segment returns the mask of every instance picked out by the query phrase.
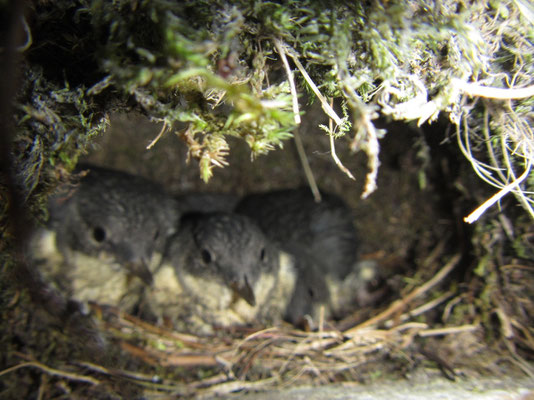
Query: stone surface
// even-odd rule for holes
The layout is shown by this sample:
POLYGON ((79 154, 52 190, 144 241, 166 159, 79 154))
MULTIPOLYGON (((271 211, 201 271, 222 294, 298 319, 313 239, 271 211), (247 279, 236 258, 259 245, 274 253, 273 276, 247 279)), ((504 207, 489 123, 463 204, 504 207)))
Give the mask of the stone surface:
POLYGON ((175 196, 180 205, 181 209, 185 212, 201 212, 205 213, 210 212, 232 212, 240 199, 239 196, 230 193, 208 192, 188 192, 175 196))
POLYGON ((315 387, 297 387, 260 393, 254 393, 229 395, 225 398, 248 400, 265 400, 269 399, 292 400, 321 400, 325 399, 338 400, 344 399, 349 400, 381 400, 385 399, 392 400, 461 400, 465 399, 484 400, 530 400, 534 398, 534 381, 524 378, 505 378, 461 379, 456 382, 452 382, 443 378, 433 378, 427 382, 391 381, 384 381, 369 385, 327 385, 315 387))

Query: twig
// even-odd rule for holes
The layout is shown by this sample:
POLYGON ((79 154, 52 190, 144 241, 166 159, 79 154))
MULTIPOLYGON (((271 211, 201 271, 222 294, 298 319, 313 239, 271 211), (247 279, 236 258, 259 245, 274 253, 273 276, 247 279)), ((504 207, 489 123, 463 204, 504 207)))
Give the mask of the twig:
POLYGON ((195 381, 188 384, 191 388, 204 388, 227 382, 231 379, 234 379, 234 377, 229 378, 228 374, 226 372, 222 373, 195 381))
POLYGON ((306 372, 306 367, 302 367, 296 374, 285 382, 280 385, 280 388, 290 387, 300 379, 306 372))
POLYGON ((520 355, 518 355, 512 343, 514 343, 506 338, 504 341, 506 345, 512 356, 512 360, 517 366, 523 370, 523 372, 532 378, 534 378, 534 371, 533 369, 528 362, 523 359, 520 355))
POLYGON ((172 354, 167 356, 162 360, 159 361, 162 366, 186 366, 216 366, 220 365, 218 358, 212 355, 208 354, 172 354))
POLYGON ((298 100, 297 93, 293 77, 293 74, 290 68, 284 49, 280 40, 275 38, 274 41, 275 46, 282 60, 288 79, 292 96, 292 101, 294 116, 294 120, 297 125, 300 125, 301 121, 298 100))
MULTIPOLYGON (((352 174, 349 169, 344 166, 339 159, 336 153, 334 140, 334 136, 330 133, 330 145, 332 158, 333 158, 336 164, 350 179, 355 180, 356 180, 354 176, 352 174)), ((329 123, 331 123, 332 119, 331 120, 330 118, 329 123)))
MULTIPOLYGON (((343 119, 338 116, 334 110, 331 104, 329 104, 326 98, 319 90, 300 62, 297 56, 289 52, 287 54, 291 57, 300 72, 320 102, 324 112, 327 114, 330 119, 330 134, 329 132, 332 158, 341 171, 345 173, 351 179, 355 180, 354 176, 351 173, 341 162, 337 156, 333 142, 333 137, 332 133, 334 130, 331 125, 331 121, 336 122, 336 128, 344 123, 343 119)), ((291 72, 289 69, 289 65, 285 56, 286 53, 281 43, 275 38, 275 44, 279 53, 280 53, 285 66, 287 74, 290 79, 290 86, 291 90, 294 90, 294 82, 291 86, 292 80, 291 72)), ((295 136, 298 152, 298 145, 297 135, 295 136)), ((314 192, 314 195, 317 202, 317 197, 314 192)), ((294 104, 296 97, 294 94, 294 104)))
POLYGON ((469 139, 469 130, 467 118, 463 118, 463 135, 460 122, 456 125, 457 129, 457 139, 459 147, 461 151, 471 164, 475 172, 482 180, 491 185, 498 188, 502 187, 501 183, 497 179, 493 177, 491 172, 488 170, 495 170, 499 167, 492 167, 486 164, 482 163, 473 157, 470 146, 469 139), (461 136, 465 136, 465 143, 464 143, 461 136))
POLYGON ((251 334, 246 337, 236 346, 236 350, 238 350, 247 342, 253 340, 266 334, 266 333, 277 332, 279 329, 276 327, 271 327, 269 328, 263 329, 255 332, 251 334))
POLYGON ((378 169, 380 164, 379 157, 379 150, 380 148, 378 140, 379 134, 372 121, 377 115, 373 108, 365 105, 352 86, 347 83, 350 75, 346 68, 342 68, 338 70, 338 78, 342 86, 343 92, 353 112, 354 122, 353 120, 354 137, 350 145, 350 149, 354 152, 358 150, 362 150, 366 153, 368 161, 367 162, 368 171, 366 175, 366 180, 363 193, 360 198, 364 199, 377 189, 377 181, 378 169))
MULTIPOLYGON (((441 296, 423 305, 414 309, 407 313, 402 314, 398 319, 401 323, 409 319, 427 312, 443 302, 444 301, 451 297, 452 293, 450 290, 441 296)), ((385 326, 389 328, 394 325, 394 321, 389 320, 385 322, 385 326)))
POLYGON ((35 361, 25 362, 12 367, 6 369, 0 372, 0 376, 1 376, 19 369, 23 368, 32 367, 37 368, 45 372, 50 375, 62 377, 71 380, 89 383, 93 385, 98 385, 101 383, 96 379, 88 376, 84 376, 76 374, 63 371, 49 367, 39 362, 35 361))
POLYGON ((119 376, 127 378, 132 380, 139 381, 144 381, 152 383, 156 383, 161 380, 158 376, 154 375, 149 375, 137 372, 123 370, 111 369, 106 368, 106 367, 89 362, 76 362, 79 366, 83 367, 95 372, 110 376, 119 376))
POLYGON ((525 347, 529 347, 531 350, 534 349, 534 337, 530 334, 529 329, 529 327, 522 324, 518 321, 516 319, 512 319, 511 322, 512 326, 516 328, 516 329, 520 331, 520 335, 515 335, 516 340, 517 339, 524 344, 525 347))
POLYGON ((470 224, 478 220, 483 213, 489 208, 499 201, 503 197, 517 187, 518 187, 521 182, 528 177, 532 166, 532 161, 528 158, 527 163, 525 170, 521 176, 511 183, 505 186, 498 192, 486 201, 470 214, 464 218, 464 221, 470 224))
POLYGON ((298 154, 307 180, 313 195, 316 202, 320 202, 322 198, 317 184, 304 149, 304 147, 300 137, 298 127, 295 127, 294 131, 293 129, 294 138, 298 154))
MULTIPOLYGON (((501 146, 504 160, 507 170, 511 177, 511 179, 516 179, 510 158, 506 138, 512 135, 501 135, 501 146)), ((514 190, 514 194, 519 201, 532 218, 534 218, 534 211, 529 202, 530 201, 520 189, 518 190, 514 190)), ((506 125, 512 125, 517 132, 518 135, 524 137, 526 142, 528 143, 527 134, 526 132, 519 133, 524 122, 520 120, 516 120, 506 125)), ((524 149, 523 154, 523 158, 527 158, 530 163, 534 157, 534 152, 528 149, 528 145, 521 145, 524 149)), ((510 110, 509 116, 515 116, 514 110, 510 110)), ((532 132, 530 132, 530 141, 532 141, 532 132)), ((508 116, 507 116, 507 118, 513 118, 508 116)))
POLYGON ((496 313, 501 325, 501 332, 504 338, 508 339, 512 339, 514 336, 514 332, 512 326, 511 320, 510 318, 504 310, 501 304, 499 304, 496 309, 495 312, 496 313))
MULTIPOLYGON (((353 180, 356 180, 352 174, 349 170, 349 169, 344 166, 338 157, 336 153, 335 146, 335 139, 333 134, 334 130, 333 123, 333 119, 329 117, 329 135, 330 141, 331 155, 334 160, 336 164, 347 176, 353 180)), ((331 107, 333 104, 332 98, 330 102, 331 107)))
POLYGON ((328 103, 326 98, 322 94, 317 87, 300 62, 297 56, 290 53, 287 54, 293 59, 295 64, 314 93, 317 97, 321 103, 323 109, 328 116, 335 121, 338 126, 343 124, 343 120, 339 117, 328 103))
POLYGON ((296 345, 292 346, 290 350, 290 354, 285 357, 284 361, 280 367, 278 371, 278 375, 282 375, 286 370, 291 361, 293 361, 298 355, 303 353, 303 349, 305 351, 310 348, 309 344, 307 344, 305 339, 299 341, 296 345))
POLYGON ((289 65, 284 49, 279 39, 274 39, 275 46, 282 60, 290 86, 290 89, 292 96, 293 109, 296 126, 293 132, 293 135, 298 154, 307 180, 315 200, 317 202, 321 202, 321 196, 314 176, 309 163, 299 132, 298 126, 300 125, 301 121, 297 94, 292 72, 289 65))
POLYGON ((516 117, 515 112, 509 107, 508 112, 500 111, 501 119, 498 121, 503 130, 502 134, 498 136, 501 144, 501 151, 504 162, 504 167, 500 167, 495 153, 490 135, 488 106, 486 105, 484 116, 482 130, 492 166, 482 163, 473 157, 470 146, 469 127, 466 117, 463 121, 463 135, 460 122, 457 123, 457 137, 459 146, 462 152, 470 162, 476 174, 485 182, 501 190, 489 199, 463 220, 469 223, 476 221, 486 210, 507 194, 512 192, 526 211, 534 218, 534 210, 530 203, 532 202, 518 186, 521 181, 515 177, 509 153, 527 160, 527 167, 523 175, 528 175, 532 162, 532 150, 529 149, 529 145, 532 141, 532 134, 529 126, 516 117), (509 149, 506 142, 509 136, 517 148, 509 149), (497 173, 498 178, 493 176, 493 171, 497 173), (524 152, 517 151, 520 146, 524 152), (504 175, 503 171, 507 171, 508 177, 504 175), (510 180, 514 181, 510 184, 505 183, 510 180))
POLYGON ((307 366, 306 371, 308 371, 312 373, 319 379, 321 384, 326 384, 328 383, 326 379, 323 376, 320 369, 316 367, 316 366, 310 357, 306 356, 304 359, 304 363, 305 362, 307 366))
POLYGON ((47 389, 48 381, 48 375, 44 374, 43 373, 40 377, 40 382, 39 389, 37 397, 37 400, 42 400, 44 397, 47 389))
POLYGON ((411 301, 425 293, 438 283, 451 272, 458 263, 461 257, 461 254, 456 254, 433 278, 407 295, 405 298, 395 301, 389 308, 378 315, 346 331, 345 333, 352 333, 360 329, 377 324, 384 321, 404 308, 411 301))
POLYGON ((165 118, 163 121, 163 125, 160 131, 156 137, 146 148, 148 150, 150 150, 159 140, 162 136, 167 130, 168 126, 167 120, 165 118))
POLYGON ((452 83, 467 95, 481 97, 504 100, 515 99, 521 99, 534 96, 534 86, 532 86, 521 88, 497 88, 484 86, 474 83, 470 83, 464 82, 456 78, 452 83))
POLYGON ((275 378, 267 378, 269 379, 260 380, 252 382, 240 381, 235 381, 222 383, 208 388, 199 392, 196 397, 212 396, 215 395, 219 396, 246 389, 261 389, 276 382, 279 379, 275 378))
POLYGON ((217 366, 221 364, 213 354, 200 354, 196 353, 182 354, 169 353, 152 349, 148 350, 146 348, 142 348, 126 342, 121 342, 120 344, 122 349, 137 357, 142 359, 147 363, 151 365, 159 365, 168 367, 171 366, 184 366, 188 367, 195 366, 217 366))
MULTIPOLYGON (((157 335, 167 337, 173 340, 182 342, 190 347, 197 348, 203 348, 198 337, 193 335, 168 330, 151 324, 127 313, 124 313, 113 307, 109 307, 112 313, 121 320, 131 325, 133 325, 146 331, 157 335)), ((92 307, 99 307, 95 304, 91 304, 92 307)))
POLYGON ((447 303, 444 309, 441 319, 444 322, 448 320, 452 312, 452 309, 459 303, 463 300, 463 295, 459 295, 447 303))
MULTIPOLYGON (((456 254, 434 277, 421 286, 414 290, 404 298, 396 301, 386 310, 374 317, 358 325, 343 332, 344 336, 353 336, 359 334, 362 329, 379 324, 380 322, 388 320, 392 316, 407 306, 407 304, 425 293, 447 276, 458 263, 462 255, 456 254)), ((315 341, 307 344, 301 343, 294 348, 291 357, 301 353, 303 349, 305 351, 319 347, 323 349, 337 342, 338 339, 333 338, 319 341, 315 341)), ((400 327, 413 327, 409 324, 405 324, 400 327)), ((336 347, 336 349, 348 344, 344 343, 336 347)), ((378 332, 387 332, 385 331, 375 331, 378 332)), ((369 332, 365 332, 367 335, 369 332)))
POLYGON ((123 341, 120 343, 121 349, 129 353, 133 356, 142 359, 147 365, 155 366, 159 364, 159 361, 156 356, 147 352, 147 350, 123 341))
MULTIPOLYGON (((503 173, 503 169, 500 167, 492 145, 492 141, 490 135, 489 119, 490 117, 488 107, 484 108, 483 118, 484 124, 483 122, 482 130, 484 137, 488 154, 489 154, 491 163, 494 169, 499 176, 503 182, 507 179, 503 173)), ((466 130, 466 141, 468 141, 468 134, 466 130)))
POLYGON ((403 331, 408 331, 409 336, 413 337, 413 330, 418 331, 428 328, 426 324, 410 322, 388 330, 368 328, 350 333, 347 330, 346 334, 350 339, 330 349, 323 354, 330 356, 338 355, 342 353, 346 355, 350 354, 353 356, 362 356, 382 349, 390 343, 404 334, 403 331))
POLYGON ((409 322, 404 324, 395 327, 391 329, 391 332, 400 333, 400 332, 417 330, 416 331, 426 330, 429 326, 425 323, 417 322, 409 322))
POLYGON ((470 324, 466 325, 458 326, 435 329, 431 329, 425 330, 418 332, 418 336, 423 337, 439 336, 444 335, 460 333, 467 332, 472 332, 477 330, 481 327, 479 325, 470 324))
MULTIPOLYGON (((492 144, 493 142, 490 137, 489 118, 489 114, 488 107, 485 107, 484 114, 484 124, 482 129, 484 136, 487 151, 490 157, 491 164, 493 165, 494 169, 502 182, 506 182, 507 179, 503 172, 503 168, 500 168, 492 144)), ((513 179, 516 179, 510 160, 505 143, 506 134, 502 134, 499 138, 501 143, 503 157, 506 165, 506 169, 513 179)), ((521 190, 514 190, 513 193, 524 208, 534 219, 534 212, 529 203, 529 200, 521 190)), ((511 124, 513 125, 515 130, 519 130, 519 126, 521 125, 521 121, 513 121, 511 124)), ((503 118, 509 118, 508 115, 515 115, 514 111, 510 109, 503 118)), ((496 186, 500 189, 504 186, 500 184, 496 186)), ((502 123, 503 128, 504 130, 507 124, 502 123)), ((519 134, 525 136, 526 133, 519 134)), ((502 214, 499 218, 503 218, 502 214)))

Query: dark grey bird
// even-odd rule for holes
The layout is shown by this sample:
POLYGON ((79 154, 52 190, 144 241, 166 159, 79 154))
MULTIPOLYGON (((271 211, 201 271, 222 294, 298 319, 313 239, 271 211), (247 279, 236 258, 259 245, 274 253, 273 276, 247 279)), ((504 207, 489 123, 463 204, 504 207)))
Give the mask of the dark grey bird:
POLYGON ((182 328, 201 333, 211 333, 215 326, 230 326, 254 323, 274 323, 281 320, 293 291, 296 275, 291 258, 268 240, 259 228, 246 216, 229 213, 189 213, 182 218, 179 231, 170 240, 164 263, 155 275, 155 281, 147 300, 157 315, 169 318, 182 328))
POLYGON ((295 287, 287 307, 284 313, 284 319, 296 326, 307 329, 314 329, 321 316, 321 307, 324 311, 324 317, 327 318, 331 316, 334 307, 331 301, 331 280, 324 272, 320 263, 313 259, 311 253, 299 246, 291 246, 290 253, 294 260, 296 275, 295 287))
POLYGON ((357 258, 357 242, 356 231, 353 221, 352 212, 342 199, 330 193, 321 192, 322 202, 316 202, 309 189, 305 188, 289 189, 247 195, 236 205, 236 212, 247 216, 255 221, 268 237, 288 246, 301 246, 307 248, 311 255, 324 267, 326 272, 342 279, 350 273, 357 258))
POLYGON ((73 250, 92 256, 108 256, 124 266, 147 283, 151 283, 151 275, 148 267, 155 251, 162 252, 166 239, 176 230, 181 212, 178 203, 157 184, 141 177, 128 174, 124 172, 87 165, 81 165, 76 172, 80 174, 81 178, 71 191, 53 197, 50 203, 50 225, 57 235, 57 243, 60 250, 66 252, 73 250))
POLYGON ((327 313, 336 307, 330 305, 330 288, 336 286, 331 284, 343 281, 354 270, 357 257, 357 238, 351 211, 342 199, 332 194, 322 192, 322 202, 316 202, 308 188, 299 188, 274 191, 249 195, 243 198, 236 207, 236 212, 252 218, 264 232, 268 238, 280 244, 283 249, 294 256, 298 273, 298 282, 287 313, 287 319, 294 323, 307 314, 317 314, 318 305, 326 305, 327 313))
POLYGON ((180 213, 179 204, 157 184, 143 178, 118 171, 82 164, 74 173, 80 178, 50 199, 49 209, 50 215, 48 229, 37 232, 33 245, 34 258, 40 263, 43 275, 68 296, 79 301, 94 301, 131 308, 138 299, 143 285, 152 283, 151 269, 161 258, 167 238, 177 230, 180 213))

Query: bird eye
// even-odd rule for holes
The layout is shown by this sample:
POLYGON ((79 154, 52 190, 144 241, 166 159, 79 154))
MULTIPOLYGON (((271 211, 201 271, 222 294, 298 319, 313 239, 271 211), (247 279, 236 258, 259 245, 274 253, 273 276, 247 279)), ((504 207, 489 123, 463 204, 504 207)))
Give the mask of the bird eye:
POLYGON ((157 230, 155 231, 153 239, 154 241, 158 239, 159 235, 160 234, 159 229, 155 229, 157 230))
POLYGON ((308 293, 311 298, 314 298, 315 296, 315 294, 313 290, 314 289, 308 288, 308 293))
POLYGON ((95 227, 93 230, 93 239, 99 243, 103 242, 106 238, 106 234, 105 230, 101 227, 95 227))
POLYGON ((212 257, 210 252, 208 250, 204 249, 201 252, 201 256, 203 260, 206 264, 208 264, 212 261, 212 257))
POLYGON ((260 252, 260 261, 265 261, 266 253, 265 248, 262 248, 260 252))

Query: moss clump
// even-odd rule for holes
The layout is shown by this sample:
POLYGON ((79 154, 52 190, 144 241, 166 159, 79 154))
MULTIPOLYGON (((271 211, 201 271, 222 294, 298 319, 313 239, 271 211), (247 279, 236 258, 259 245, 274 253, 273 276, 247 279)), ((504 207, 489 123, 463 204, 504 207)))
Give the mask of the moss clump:
MULTIPOLYGON (((524 126, 529 126, 532 114, 528 96, 516 100, 505 113, 480 101, 465 108, 471 90, 468 81, 499 88, 525 87, 533 76, 532 25, 528 23, 529 9, 522 1, 480 2, 467 8, 453 0, 429 4, 416 1, 377 3, 298 1, 269 2, 257 1, 131 1, 79 0, 52 2, 34 1, 27 23, 33 42, 23 50, 29 64, 25 81, 38 78, 47 100, 43 110, 29 96, 18 96, 19 109, 28 111, 16 114, 21 140, 36 140, 33 126, 47 110, 53 110, 60 119, 53 126, 60 131, 56 144, 36 143, 35 147, 45 146, 61 149, 56 156, 37 157, 21 152, 26 177, 32 175, 27 190, 31 191, 38 179, 33 171, 53 168, 56 159, 69 168, 76 160, 78 152, 95 133, 103 130, 103 113, 115 109, 140 109, 155 121, 164 121, 164 130, 175 130, 190 146, 189 156, 199 160, 201 177, 206 181, 213 175, 213 166, 225 166, 229 147, 227 136, 237 136, 248 142, 253 157, 283 145, 297 123, 293 115, 292 100, 287 75, 278 61, 283 50, 297 71, 297 82, 312 94, 325 104, 327 97, 339 98, 348 113, 338 117, 332 109, 328 114, 336 123, 328 133, 336 137, 351 133, 350 149, 367 152, 369 172, 364 196, 370 194, 376 185, 380 137, 383 133, 374 127, 373 120, 378 113, 398 119, 425 121, 435 119, 440 112, 446 111, 475 148, 479 144, 484 111, 489 109, 489 120, 502 127, 500 131, 491 128, 488 134, 522 150, 509 156, 508 170, 530 168, 532 157, 532 141, 527 131, 514 129, 505 116, 512 116, 524 126), (80 138, 78 145, 64 145, 65 132, 80 138), (61 109, 67 97, 73 109, 61 109), (38 167, 42 159, 50 164, 38 167)), ((524 207, 531 211, 532 198, 522 193, 524 184, 515 191, 524 207)), ((478 173, 486 155, 467 152, 478 173)), ((513 178, 513 172, 491 183, 501 187, 513 178)))

